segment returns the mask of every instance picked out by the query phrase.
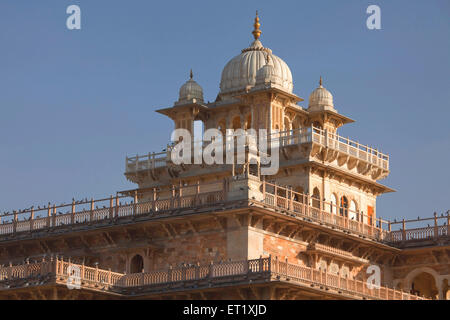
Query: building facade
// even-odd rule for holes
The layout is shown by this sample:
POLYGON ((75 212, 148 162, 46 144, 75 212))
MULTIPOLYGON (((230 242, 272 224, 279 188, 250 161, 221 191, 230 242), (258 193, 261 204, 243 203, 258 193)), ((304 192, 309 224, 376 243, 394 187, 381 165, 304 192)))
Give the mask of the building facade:
POLYGON ((393 190, 378 182, 389 175, 389 156, 373 148, 339 135, 338 128, 354 121, 339 113, 321 78, 318 87, 311 93, 306 107, 300 105, 303 99, 294 94, 292 75, 288 65, 260 42, 260 23, 257 15, 254 22, 253 43, 228 62, 222 72, 220 91, 214 102, 205 102, 202 89, 193 76, 181 87, 178 100, 172 106, 157 111, 173 120, 175 129, 183 129, 192 136, 190 147, 182 150, 181 156, 190 160, 178 165, 173 157, 178 143, 169 144, 162 152, 126 158, 125 177, 137 185, 136 189, 123 191, 104 199, 75 201, 60 205, 49 204, 3 215, 0 232, 0 298, 5 299, 389 299, 448 299, 450 274, 449 214, 411 221, 387 221, 377 216, 376 197, 393 190), (254 148, 253 139, 263 139, 262 132, 267 133, 266 142, 275 147, 264 153, 254 148), (201 123, 204 132, 216 128, 214 138, 197 137, 194 123, 201 123), (271 166, 263 160, 278 154, 278 169, 270 174, 263 173, 271 166), (222 162, 205 163, 201 153, 207 151, 222 162), (235 145, 230 152, 232 162, 217 147, 235 145), (234 136, 227 135, 227 129, 234 129, 234 136), (409 228, 414 223, 429 226, 409 228), (253 128, 255 136, 245 133, 253 128))

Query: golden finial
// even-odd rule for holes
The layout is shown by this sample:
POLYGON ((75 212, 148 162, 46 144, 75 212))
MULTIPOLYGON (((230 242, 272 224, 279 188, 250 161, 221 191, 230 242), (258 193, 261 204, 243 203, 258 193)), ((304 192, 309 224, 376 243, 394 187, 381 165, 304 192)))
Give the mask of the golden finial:
POLYGON ((254 29, 252 33, 256 41, 257 40, 258 40, 261 34, 260 26, 258 14, 258 11, 256 11, 256 15, 254 25, 254 29))
POLYGON ((323 83, 322 78, 322 76, 320 76, 319 84, 321 88, 322 86, 322 81, 323 83))
POLYGON ((193 72, 191 68, 190 71, 190 79, 193 79, 193 72))

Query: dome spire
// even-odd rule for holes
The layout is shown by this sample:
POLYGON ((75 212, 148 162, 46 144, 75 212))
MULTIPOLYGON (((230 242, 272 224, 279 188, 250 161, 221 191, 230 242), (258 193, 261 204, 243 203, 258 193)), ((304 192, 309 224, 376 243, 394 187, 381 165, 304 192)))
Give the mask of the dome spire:
POLYGON ((261 31, 259 28, 260 28, 259 18, 258 15, 258 11, 256 11, 256 16, 254 20, 254 30, 252 31, 253 37, 254 35, 255 40, 258 40, 262 32, 261 31))
POLYGON ((322 81, 323 83, 322 79, 322 76, 320 76, 319 85, 321 88, 322 86, 322 81))
POLYGON ((190 71, 190 79, 193 79, 193 72, 191 68, 190 71))

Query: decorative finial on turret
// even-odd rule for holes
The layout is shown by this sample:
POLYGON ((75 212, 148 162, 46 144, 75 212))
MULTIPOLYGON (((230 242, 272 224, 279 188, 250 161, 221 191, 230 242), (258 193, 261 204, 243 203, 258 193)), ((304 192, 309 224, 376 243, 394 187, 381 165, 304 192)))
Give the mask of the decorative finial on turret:
POLYGON ((190 79, 193 79, 193 72, 191 68, 190 71, 190 79))
POLYGON ((321 88, 322 86, 322 81, 323 83, 322 79, 322 76, 320 76, 319 85, 321 88))
POLYGON ((259 18, 258 15, 258 11, 256 11, 256 15, 254 25, 254 29, 252 33, 256 41, 257 40, 258 40, 262 32, 261 31, 259 28, 260 28, 259 18))

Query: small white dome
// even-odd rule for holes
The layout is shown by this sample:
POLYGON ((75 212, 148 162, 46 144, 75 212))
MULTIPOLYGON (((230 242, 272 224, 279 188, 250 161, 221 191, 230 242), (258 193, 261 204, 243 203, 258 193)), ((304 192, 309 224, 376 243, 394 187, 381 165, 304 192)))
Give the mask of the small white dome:
POLYGON ((318 110, 329 109, 334 109, 333 98, 332 94, 325 88, 322 85, 322 78, 320 78, 319 87, 314 90, 311 94, 309 98, 309 104, 308 109, 318 110))
POLYGON ((193 76, 192 69, 190 73, 190 78, 186 83, 182 85, 179 91, 179 98, 177 103, 175 104, 182 104, 196 102, 203 102, 203 90, 201 86, 195 81, 193 80, 193 76))
POLYGON ((257 71, 255 87, 265 86, 265 87, 270 85, 271 86, 283 87, 283 80, 276 71, 271 60, 269 55, 266 55, 266 64, 261 68, 257 71))
POLYGON ((261 32, 259 29, 259 18, 255 17, 255 29, 253 33, 255 40, 250 47, 242 50, 241 54, 231 59, 225 66, 222 72, 220 86, 220 96, 228 96, 248 90, 252 88, 256 85, 256 81, 258 71, 265 66, 268 56, 273 68, 267 67, 263 72, 270 72, 272 79, 276 78, 280 88, 292 94, 293 87, 292 74, 287 64, 280 58, 272 53, 269 48, 264 48, 259 38, 261 32))

